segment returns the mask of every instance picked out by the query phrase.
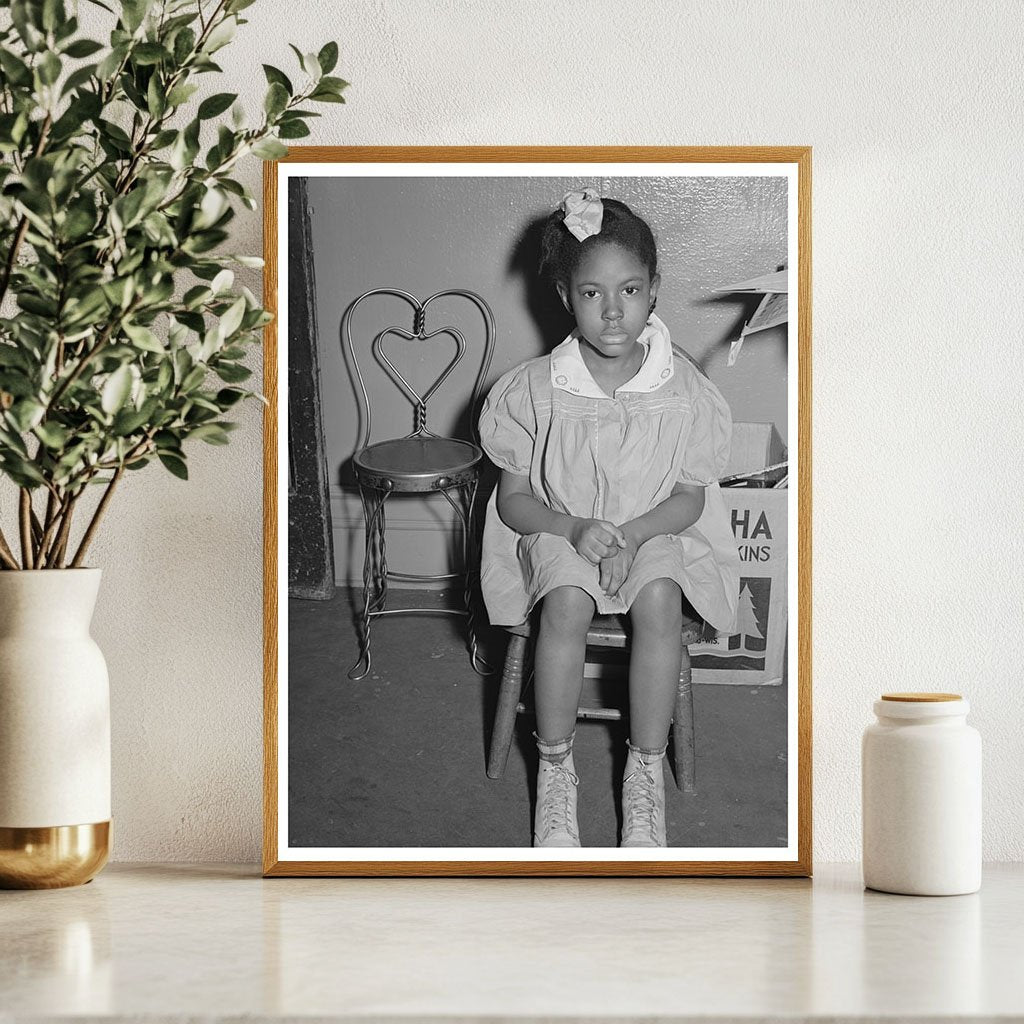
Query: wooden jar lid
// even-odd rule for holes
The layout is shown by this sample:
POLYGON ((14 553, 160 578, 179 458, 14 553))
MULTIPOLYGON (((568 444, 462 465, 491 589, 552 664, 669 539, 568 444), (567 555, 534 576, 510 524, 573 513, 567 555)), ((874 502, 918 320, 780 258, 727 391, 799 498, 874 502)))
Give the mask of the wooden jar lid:
POLYGON ((961 695, 952 693, 932 692, 911 692, 907 693, 889 693, 881 695, 881 700, 886 701, 911 702, 917 703, 959 701, 963 699, 961 695))

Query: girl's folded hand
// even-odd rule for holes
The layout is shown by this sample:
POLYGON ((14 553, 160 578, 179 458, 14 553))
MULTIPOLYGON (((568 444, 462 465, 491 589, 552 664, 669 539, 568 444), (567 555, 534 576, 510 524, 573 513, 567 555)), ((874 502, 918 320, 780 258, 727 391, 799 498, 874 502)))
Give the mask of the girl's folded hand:
POLYGON ((609 597, 615 596, 627 578, 638 549, 636 543, 627 537, 626 545, 609 556, 601 560, 599 564, 599 582, 602 589, 609 597))
POLYGON ((626 546, 626 538, 620 529, 610 522, 592 519, 576 519, 571 527, 569 540, 579 554, 595 565, 600 563, 602 559, 607 558, 626 546))

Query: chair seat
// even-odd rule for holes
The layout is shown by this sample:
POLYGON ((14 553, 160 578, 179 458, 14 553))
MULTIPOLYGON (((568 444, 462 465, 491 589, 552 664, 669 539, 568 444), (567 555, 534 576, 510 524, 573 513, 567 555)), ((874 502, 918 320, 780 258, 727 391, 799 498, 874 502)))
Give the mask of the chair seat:
MULTIPOLYGON (((628 647, 629 624, 628 615, 595 615, 587 634, 587 644, 600 647, 623 648, 628 647)), ((682 634, 683 643, 688 645, 700 642, 703 636, 705 624, 696 614, 684 599, 682 634)), ((530 618, 526 622, 513 626, 504 627, 508 633, 524 637, 531 637, 534 624, 530 618)))
POLYGON ((360 482, 374 487, 403 492, 427 492, 471 481, 484 454, 477 445, 457 439, 417 435, 410 437, 383 441, 363 448, 353 458, 353 466, 360 482))

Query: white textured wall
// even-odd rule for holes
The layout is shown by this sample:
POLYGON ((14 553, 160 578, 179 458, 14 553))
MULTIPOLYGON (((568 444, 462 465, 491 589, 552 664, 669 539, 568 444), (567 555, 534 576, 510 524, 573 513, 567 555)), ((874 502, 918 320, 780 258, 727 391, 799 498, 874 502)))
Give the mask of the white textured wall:
MULTIPOLYGON (((333 37, 342 47, 341 74, 353 82, 348 106, 329 108, 309 141, 322 144, 808 144, 814 146, 814 575, 815 853, 821 860, 859 857, 859 737, 875 694, 886 689, 957 689, 968 695, 985 742, 987 857, 1024 859, 1024 699, 1020 515, 1022 258, 1022 22, 1018 1, 868 3, 564 0, 559 3, 259 0, 223 61, 228 87, 259 102, 262 61, 289 66, 288 40, 308 50, 333 37)), ((255 409, 231 448, 197 451, 188 486, 152 470, 132 482, 96 555, 107 571, 95 633, 108 655, 113 677, 116 856, 121 859, 257 859, 260 829, 260 440, 255 409)), ((256 218, 239 218, 237 248, 256 252, 261 234, 256 218)))

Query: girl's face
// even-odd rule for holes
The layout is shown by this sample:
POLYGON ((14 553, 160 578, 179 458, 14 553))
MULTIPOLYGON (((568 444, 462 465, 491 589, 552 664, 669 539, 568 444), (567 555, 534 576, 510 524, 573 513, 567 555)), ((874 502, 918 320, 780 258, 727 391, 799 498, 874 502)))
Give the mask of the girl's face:
POLYGON ((597 354, 610 359, 631 355, 638 338, 645 326, 660 282, 659 274, 650 278, 647 267, 630 251, 612 242, 593 247, 582 259, 568 286, 558 284, 558 291, 566 307, 575 317, 581 336, 597 354))

